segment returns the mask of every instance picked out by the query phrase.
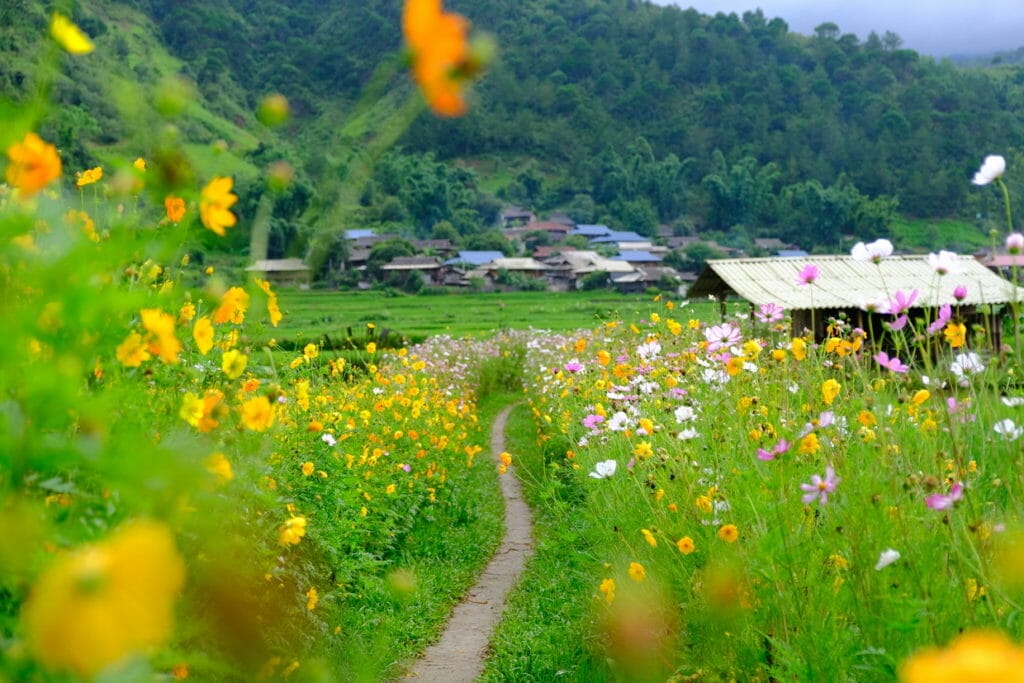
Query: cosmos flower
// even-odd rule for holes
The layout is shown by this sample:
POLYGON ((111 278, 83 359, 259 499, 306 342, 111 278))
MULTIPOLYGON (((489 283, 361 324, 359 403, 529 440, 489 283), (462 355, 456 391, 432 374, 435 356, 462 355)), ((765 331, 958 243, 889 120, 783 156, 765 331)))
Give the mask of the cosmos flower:
POLYGON ((875 566, 875 570, 878 571, 892 564, 900 559, 901 555, 897 550, 889 548, 885 550, 881 553, 875 566))
POLYGON ((940 250, 939 254, 929 253, 928 257, 929 263, 933 270, 940 275, 951 274, 958 274, 963 272, 962 266, 956 253, 944 250, 940 250))
POLYGON ((953 507, 957 501, 961 500, 963 496, 963 485, 958 482, 953 484, 948 494, 933 494, 928 496, 925 500, 926 506, 934 510, 945 510, 953 507))
POLYGON ((617 462, 613 459, 609 459, 595 464, 595 470, 589 473, 590 478, 603 479, 611 477, 615 474, 617 467, 617 462))
POLYGON ((826 473, 824 478, 816 474, 812 476, 811 483, 800 484, 800 488, 805 492, 801 499, 804 504, 808 504, 816 500, 823 505, 828 502, 828 494, 833 493, 840 480, 835 474, 834 469, 830 466, 826 468, 826 473))
POLYGON ((814 283, 820 275, 820 270, 818 266, 811 264, 806 264, 798 274, 796 280, 796 284, 799 286, 808 285, 814 283))
POLYGON ((1006 169, 1006 163, 1005 158, 999 155, 990 155, 985 157, 982 165, 979 170, 973 177, 972 183, 979 186, 987 185, 999 178, 1003 175, 1006 169))
POLYGON ((909 369, 909 366, 905 364, 897 357, 890 358, 885 351, 877 353, 872 358, 883 367, 895 373, 907 373, 909 369))
POLYGON ((893 245, 888 239, 879 239, 867 244, 859 241, 851 250, 851 255, 854 260, 861 261, 870 261, 877 264, 884 258, 892 255, 893 251, 893 245))
POLYGON ((226 228, 236 225, 237 219, 230 209, 236 202, 238 198, 232 191, 233 183, 233 177, 215 177, 202 189, 200 201, 200 215, 203 225, 218 235, 223 236, 226 228))
POLYGON ((34 195, 60 176, 62 166, 60 158, 55 147, 47 143, 34 133, 28 132, 21 142, 16 142, 8 148, 7 155, 10 162, 6 170, 6 180, 8 184, 19 189, 24 196, 34 195))

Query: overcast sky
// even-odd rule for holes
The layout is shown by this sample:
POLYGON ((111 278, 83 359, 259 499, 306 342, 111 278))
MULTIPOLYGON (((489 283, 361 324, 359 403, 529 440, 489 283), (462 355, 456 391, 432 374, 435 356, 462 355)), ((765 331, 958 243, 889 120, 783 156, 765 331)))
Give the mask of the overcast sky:
POLYGON ((815 26, 828 21, 835 22, 843 33, 854 33, 863 41, 872 29, 880 35, 889 30, 900 35, 906 48, 937 57, 955 54, 984 54, 1002 50, 1012 50, 1024 45, 1024 0, 653 0, 658 5, 674 4, 686 8, 691 6, 705 14, 713 15, 718 12, 733 12, 741 16, 744 11, 760 7, 767 18, 782 17, 794 32, 811 34, 815 26))

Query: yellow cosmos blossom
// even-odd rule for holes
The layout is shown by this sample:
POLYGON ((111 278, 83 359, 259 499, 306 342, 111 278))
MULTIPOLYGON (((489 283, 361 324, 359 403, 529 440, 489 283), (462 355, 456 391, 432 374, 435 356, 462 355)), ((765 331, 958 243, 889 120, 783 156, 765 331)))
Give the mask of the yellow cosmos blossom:
POLYGON ((366 346, 367 353, 371 354, 375 354, 377 350, 377 346, 375 342, 369 342, 366 346))
POLYGON ((76 173, 76 186, 79 188, 95 183, 102 179, 103 175, 103 171, 102 167, 95 167, 85 171, 76 173))
POLYGON ((61 160, 54 146, 45 142, 35 133, 29 132, 22 141, 13 143, 6 151, 9 161, 5 177, 8 184, 19 189, 24 196, 32 196, 59 177, 61 172, 61 160))
POLYGON ((965 681, 1000 683, 1024 683, 1024 648, 1015 644, 1004 634, 992 631, 974 631, 961 634, 946 649, 925 648, 904 661, 899 669, 899 680, 905 683, 949 683, 965 681))
POLYGON ((177 223, 181 221, 186 212, 186 205, 184 199, 173 195, 167 195, 164 200, 165 211, 168 222, 177 223))
POLYGON ((616 585, 614 579, 610 578, 606 578, 600 583, 599 590, 604 596, 606 604, 611 604, 615 598, 616 585))
POLYGON ((249 295, 245 290, 239 287, 231 287, 223 296, 220 305, 213 315, 213 322, 217 324, 221 324, 229 321, 235 324, 241 324, 244 320, 245 314, 248 308, 249 300, 249 295))
POLYGON ((827 405, 832 405, 842 388, 840 383, 834 379, 829 379, 822 382, 821 390, 823 402, 827 405))
POLYGON ((128 336, 116 349, 116 357, 125 367, 139 367, 144 361, 148 360, 152 357, 141 335, 136 332, 132 332, 128 336))
POLYGON ((811 432, 800 439, 798 450, 799 454, 812 455, 817 453, 820 448, 820 442, 816 432, 811 432))
POLYGON ((964 346, 966 342, 966 328, 964 324, 950 322, 946 327, 944 331, 944 337, 951 348, 960 348, 964 346))
POLYGON ((248 400, 242 404, 241 413, 242 421, 245 427, 253 431, 263 432, 273 424, 275 417, 275 409, 266 396, 259 396, 248 400))
POLYGON ((140 313, 142 324, 150 334, 148 342, 149 351, 159 356, 164 363, 177 363, 182 346, 174 334, 175 318, 159 309, 142 309, 140 313))
POLYGON ((238 222, 236 216, 230 211, 230 207, 234 205, 238 198, 232 191, 233 183, 233 177, 216 177, 201 190, 200 207, 200 216, 202 223, 209 229, 222 237, 225 233, 225 228, 233 226, 238 222))
POLYGON ((215 452, 204 461, 204 465, 207 471, 217 476, 223 481, 230 481, 234 478, 233 469, 230 462, 223 453, 215 452))
POLYGON ((647 544, 654 548, 656 548, 658 544, 656 538, 651 531, 645 528, 640 530, 647 544))
POLYGON ((147 170, 147 166, 146 161, 142 158, 138 156, 132 164, 135 169, 141 172, 145 172, 147 170))
POLYGON ((243 373, 247 365, 247 356, 234 349, 232 349, 224 352, 222 359, 222 369, 229 379, 236 379, 243 373))
POLYGON ((51 669, 69 671, 83 677, 90 677, 129 655, 162 645, 172 633, 173 603, 184 582, 184 563, 176 550, 171 532, 164 524, 140 519, 125 525, 105 540, 59 557, 37 580, 22 611, 22 618, 30 650, 43 665, 51 669))
POLYGON ((930 393, 927 389, 923 389, 916 391, 910 402, 915 406, 919 406, 926 402, 930 397, 930 393))
POLYGON ((203 316, 198 319, 193 327, 193 337, 201 354, 205 355, 213 348, 214 330, 213 326, 208 316, 203 316))
POLYGON ((631 562, 628 571, 630 578, 639 583, 643 582, 646 578, 646 570, 642 564, 635 562, 631 562))
POLYGON ((87 54, 94 50, 94 46, 90 39, 81 29, 62 14, 55 12, 52 16, 50 26, 50 34, 66 51, 72 54, 87 54))
POLYGON ((315 467, 312 462, 306 462, 301 465, 301 470, 303 475, 307 477, 311 476, 313 474, 315 467))
POLYGON ((283 317, 279 308, 276 294, 272 291, 270 283, 265 280, 257 279, 256 283, 267 296, 267 306, 269 318, 272 326, 276 327, 283 317))
POLYGON ((317 606, 319 599, 318 593, 315 587, 310 587, 306 594, 307 602, 307 610, 312 611, 317 606))
POLYGON ((466 113, 467 107, 462 91, 466 81, 465 68, 469 53, 467 40, 468 22, 462 15, 443 12, 441 0, 407 0, 404 6, 402 21, 403 33, 413 58, 413 76, 429 105, 438 114, 444 116, 458 116, 466 113))
POLYGON ((223 393, 215 389, 208 389, 202 398, 190 392, 185 394, 179 416, 191 425, 195 427, 201 432, 209 432, 219 424, 217 418, 221 417, 226 410, 222 405, 223 393))
POLYGON ((318 357, 319 353, 319 349, 316 344, 310 343, 305 346, 303 350, 303 355, 306 360, 312 360, 318 357))
POLYGON ((599 350, 596 355, 596 359, 599 364, 603 366, 609 365, 611 361, 611 355, 608 351, 604 350, 599 350))
POLYGON ((721 526, 717 534, 718 538, 730 544, 738 540, 738 530, 736 526, 731 524, 721 526))
POLYGON ((695 550, 695 545, 693 540, 690 536, 685 536, 675 543, 677 548, 682 554, 687 555, 693 553, 695 550))
POLYGON ((279 541, 280 545, 284 546, 297 545, 306 534, 307 526, 307 521, 305 517, 301 516, 291 516, 279 530, 279 541))
POLYGON ((791 352, 794 358, 798 361, 803 361, 806 357, 806 353, 807 345, 805 340, 800 337, 794 337, 791 342, 791 352))

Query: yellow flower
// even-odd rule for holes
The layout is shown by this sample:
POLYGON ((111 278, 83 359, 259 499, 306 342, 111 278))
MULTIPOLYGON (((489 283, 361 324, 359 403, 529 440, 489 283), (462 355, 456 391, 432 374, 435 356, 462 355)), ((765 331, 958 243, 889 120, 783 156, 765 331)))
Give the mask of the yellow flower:
POLYGON ((834 379, 828 379, 821 385, 821 391, 823 400, 826 405, 831 405, 842 389, 841 384, 834 379))
POLYGON ((603 579, 599 587, 599 591, 604 595, 606 604, 610 604, 614 601, 616 585, 613 578, 603 579))
POLYGON ((229 379, 236 379, 243 373, 247 365, 247 356, 234 349, 232 349, 224 352, 222 359, 222 369, 229 379))
POLYGON ((149 345, 149 351, 159 356, 164 363, 178 363, 178 355, 183 347, 174 334, 175 318, 159 309, 141 309, 140 315, 143 326, 150 334, 149 345))
POLYGON ((366 349, 367 353, 372 354, 376 353, 377 349, 377 346, 375 342, 370 342, 366 345, 366 349))
POLYGON ((62 14, 55 12, 52 16, 50 26, 50 34, 66 51, 72 54, 86 54, 94 50, 94 46, 89 38, 81 29, 62 14))
POLYGON ((230 462, 223 453, 215 452, 205 460, 204 465, 208 472, 217 476, 224 481, 230 481, 234 478, 233 469, 230 462))
POLYGON ((20 190, 23 195, 31 196, 59 177, 61 172, 61 161, 55 147, 45 142, 34 133, 29 132, 21 142, 16 142, 8 148, 7 153, 10 162, 6 170, 6 180, 8 184, 20 190))
POLYGON ((927 389, 922 389, 917 391, 911 399, 911 403, 915 406, 920 406, 930 398, 930 393, 927 389))
POLYGON ((404 37, 413 57, 413 77, 419 86, 430 107, 437 113, 444 116, 457 116, 465 114, 467 107, 461 91, 467 78, 464 73, 468 55, 467 32, 469 23, 461 15, 443 12, 441 0, 407 0, 404 6, 402 21, 404 37))
POLYGON ((312 611, 316 606, 318 602, 319 598, 318 593, 315 587, 310 587, 306 594, 307 600, 307 610, 312 611))
POLYGON ((297 545, 306 534, 307 522, 306 518, 301 516, 291 516, 279 530, 279 541, 280 545, 284 546, 297 545))
POLYGON ((807 346, 805 340, 800 337, 792 338, 791 349, 792 354, 797 361, 803 361, 806 357, 806 352, 807 346))
POLYGON ((220 305, 213 315, 213 322, 217 324, 221 324, 229 321, 236 324, 242 324, 249 302, 249 295, 241 288, 236 286, 229 289, 222 298, 220 305))
POLYGON ((269 281, 257 279, 256 283, 264 292, 268 296, 267 305, 269 318, 272 326, 276 327, 283 317, 279 308, 276 294, 272 291, 269 281))
POLYGON ((315 468, 313 462, 306 462, 301 465, 301 470, 303 475, 307 477, 311 476, 315 468))
POLYGON ((693 553, 695 550, 695 544, 691 537, 685 536, 675 543, 677 548, 682 554, 687 555, 693 553))
POLYGON ((738 538, 738 530, 736 526, 731 524, 721 526, 717 534, 718 538, 730 544, 735 542, 738 538))
POLYGON ((244 402, 241 409, 243 423, 248 429, 261 432, 266 430, 273 424, 275 416, 275 410, 266 396, 258 396, 244 402))
POLYGON ((1014 644, 1005 634, 992 631, 976 631, 965 633, 956 638, 946 649, 926 648, 916 653, 902 663, 899 669, 899 679, 905 683, 958 683, 963 681, 999 683, 1021 683, 1024 679, 1024 648, 1014 644))
POLYGON ((145 172, 147 167, 146 161, 142 158, 138 156, 132 164, 135 169, 142 172, 145 172))
POLYGON ((208 229, 221 236, 225 235, 225 228, 233 226, 238 222, 236 216, 230 211, 230 207, 237 201, 238 197, 232 193, 233 177, 216 177, 202 189, 200 201, 200 216, 203 223, 208 229))
POLYGON ((184 582, 184 563, 175 548, 171 532, 164 524, 140 519, 125 525, 105 540, 59 557, 37 580, 23 609, 22 616, 29 647, 41 663, 50 668, 70 671, 82 677, 91 677, 107 666, 116 663, 128 655, 159 646, 167 640, 172 630, 173 602, 184 582))
POLYGON ((316 344, 310 343, 305 346, 303 350, 303 355, 306 360, 312 360, 318 357, 319 353, 319 350, 316 344))
POLYGON ((628 571, 630 578, 639 583, 643 582, 646 578, 646 570, 642 564, 635 562, 631 562, 628 571))
POLYGON ((656 548, 658 544, 656 538, 650 530, 643 528, 641 532, 645 540, 651 547, 656 548))
POLYGON ((98 181, 103 178, 103 171, 102 167, 95 167, 82 172, 76 173, 76 186, 80 188, 98 181))
POLYGON ((944 331, 944 335, 947 342, 951 348, 959 348, 964 346, 966 342, 966 328, 964 324, 950 322, 946 327, 944 331))
POLYGON ((198 349, 204 356, 213 348, 214 329, 208 316, 202 316, 196 322, 193 328, 193 337, 196 343, 198 349))
POLYGON ((596 359, 599 364, 603 366, 609 365, 611 360, 611 355, 608 351, 604 350, 599 350, 596 355, 596 359))
POLYGON ((638 444, 633 450, 633 454, 642 460, 652 457, 653 453, 653 449, 649 443, 645 441, 638 444))
POLYGON ((816 453, 820 450, 820 442, 816 432, 810 432, 802 438, 799 443, 798 452, 805 455, 812 455, 816 453))
POLYGON ((147 351, 146 346, 141 335, 136 332, 132 332, 128 336, 116 349, 116 357, 125 367, 139 367, 145 361, 151 359, 151 354, 147 351))
POLYGON ((177 223, 181 221, 186 212, 186 208, 185 199, 172 195, 167 195, 164 200, 165 211, 167 220, 173 223, 177 223))

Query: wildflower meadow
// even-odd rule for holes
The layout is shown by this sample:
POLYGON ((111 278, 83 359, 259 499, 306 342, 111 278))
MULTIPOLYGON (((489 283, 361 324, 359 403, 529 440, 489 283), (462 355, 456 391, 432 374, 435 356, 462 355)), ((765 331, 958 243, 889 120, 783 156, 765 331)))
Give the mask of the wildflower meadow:
MULTIPOLYGON (((92 168, 66 168, 57 148, 34 131, 47 94, 44 87, 28 108, 0 110, 5 185, 0 186, 0 564, 0 681, 396 680, 436 632, 501 538, 498 476, 520 476, 538 513, 537 554, 493 643, 485 680, 993 680, 1021 680, 1024 584, 1024 395, 1019 297, 986 311, 991 327, 967 319, 960 306, 922 309, 936 291, 966 292, 955 253, 933 253, 934 278, 909 291, 880 291, 870 310, 883 317, 881 329, 860 329, 841 316, 827 320, 823 337, 791 326, 791 312, 773 304, 709 321, 682 297, 654 296, 643 318, 615 320, 569 334, 537 330, 462 338, 436 335, 415 346, 385 350, 368 341, 357 358, 317 344, 278 346, 273 332, 287 314, 268 280, 230 280, 196 257, 204 243, 239 231, 233 177, 191 159, 169 112, 136 153, 92 168), (517 404, 516 447, 495 465, 486 451, 489 420, 509 402, 517 404), (531 611, 542 594, 550 607, 531 611)), ((493 46, 469 42, 467 21, 432 2, 409 1, 402 20, 414 80, 434 113, 448 118, 467 111, 464 90, 485 66, 493 46)), ((47 67, 87 56, 96 46, 69 17, 53 14, 47 67)), ((1001 187, 1007 213, 1006 248, 1024 250, 1013 223, 1003 158, 992 156, 973 179, 981 192, 1001 187)), ((876 263, 893 255, 893 244, 881 239, 855 246, 852 257, 876 263)), ((794 277, 812 291, 826 276, 809 255, 794 277)))

